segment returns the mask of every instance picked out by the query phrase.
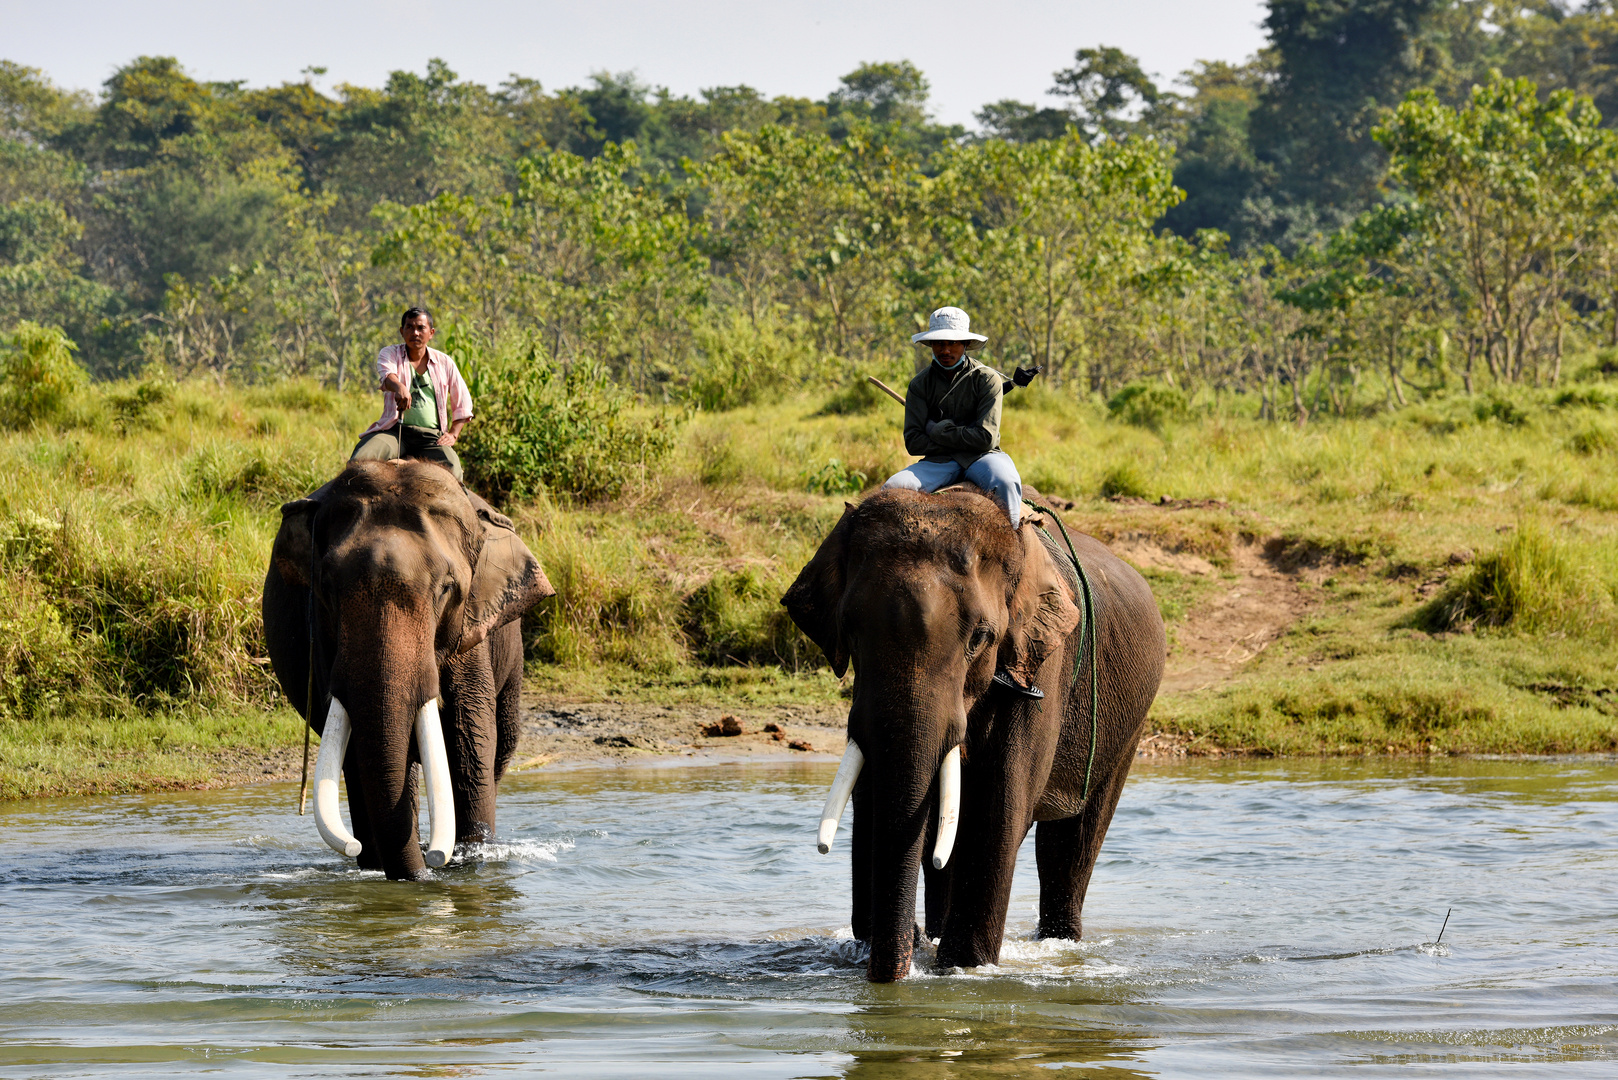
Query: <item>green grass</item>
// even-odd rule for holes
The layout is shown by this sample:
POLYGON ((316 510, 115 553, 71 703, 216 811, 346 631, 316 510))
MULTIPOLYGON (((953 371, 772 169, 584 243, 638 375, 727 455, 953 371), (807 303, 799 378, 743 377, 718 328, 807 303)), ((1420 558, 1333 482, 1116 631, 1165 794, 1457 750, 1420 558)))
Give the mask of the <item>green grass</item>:
MULTIPOLYGON (((1037 384, 1007 400, 1003 440, 1033 486, 1076 502, 1067 521, 1107 541, 1130 534, 1214 564, 1215 576, 1149 571, 1172 636, 1229 574, 1236 543, 1272 539, 1278 565, 1312 567, 1313 613, 1223 687, 1160 699, 1153 722, 1207 747, 1278 753, 1612 751, 1618 658, 1612 644, 1618 583, 1618 395, 1597 384, 1570 395, 1552 391, 1434 400, 1392 413, 1297 426, 1253 421, 1251 400, 1194 398, 1172 424, 1135 422, 1037 384)), ((371 394, 340 395, 298 382, 248 389, 152 381, 83 389, 59 421, 0 434, 0 796, 201 783, 219 754, 295 741, 299 731, 265 670, 257 598, 280 504, 331 476, 376 408, 371 394)), ((542 495, 508 507, 560 592, 526 621, 531 686, 551 696, 679 703, 835 702, 843 690, 776 602, 860 486, 873 487, 904 464, 897 405, 846 390, 678 418, 669 459, 609 501, 582 506, 542 495)))

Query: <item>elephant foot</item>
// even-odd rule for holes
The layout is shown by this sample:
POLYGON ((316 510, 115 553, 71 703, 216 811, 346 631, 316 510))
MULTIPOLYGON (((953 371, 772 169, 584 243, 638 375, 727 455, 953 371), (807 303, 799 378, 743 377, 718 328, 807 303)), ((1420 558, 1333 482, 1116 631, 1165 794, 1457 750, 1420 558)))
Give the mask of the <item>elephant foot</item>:
POLYGON ((1036 938, 1040 940, 1051 939, 1071 940, 1075 941, 1082 940, 1082 927, 1080 921, 1076 920, 1056 919, 1050 920, 1040 919, 1036 929, 1036 938))
POLYGON ((494 829, 485 822, 475 821, 469 824, 456 841, 457 846, 488 843, 494 839, 494 829))
POLYGON ((991 951, 985 948, 981 948, 970 942, 964 944, 952 943, 946 939, 941 939, 936 952, 936 964, 941 969, 961 968, 969 969, 999 962, 998 949, 991 951))

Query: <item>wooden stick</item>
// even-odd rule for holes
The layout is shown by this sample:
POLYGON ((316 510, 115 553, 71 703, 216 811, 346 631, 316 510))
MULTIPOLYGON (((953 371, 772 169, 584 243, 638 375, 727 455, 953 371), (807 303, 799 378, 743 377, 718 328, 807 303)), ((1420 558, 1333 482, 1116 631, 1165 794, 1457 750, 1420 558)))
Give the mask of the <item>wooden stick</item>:
POLYGON ((868 382, 876 386, 902 405, 906 403, 905 398, 875 376, 868 376, 868 382))
POLYGON ((302 774, 300 781, 300 787, 298 807, 298 816, 305 816, 305 810, 309 761, 310 727, 306 720, 304 727, 304 740, 302 774))
POLYGON ((1442 937, 1444 932, 1447 927, 1447 922, 1453 909, 1451 908, 1446 911, 1446 915, 1439 935, 1435 943, 1435 947, 1441 943, 1442 937))
POLYGON ((524 771, 547 763, 551 760, 552 756, 547 754, 541 754, 527 760, 508 770, 509 772, 516 773, 524 771))

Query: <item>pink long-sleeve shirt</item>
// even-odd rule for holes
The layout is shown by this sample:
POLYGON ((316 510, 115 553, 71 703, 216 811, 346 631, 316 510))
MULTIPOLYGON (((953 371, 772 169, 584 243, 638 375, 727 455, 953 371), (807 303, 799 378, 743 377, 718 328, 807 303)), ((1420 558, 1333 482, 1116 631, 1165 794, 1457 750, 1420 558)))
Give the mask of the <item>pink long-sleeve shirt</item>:
MULTIPOLYGON (((438 420, 440 432, 446 432, 454 421, 473 417, 473 405, 469 390, 454 361, 449 355, 428 347, 427 374, 438 401, 438 420)), ((397 374, 408 387, 414 374, 409 360, 407 348, 403 343, 379 350, 375 364, 378 387, 389 374, 397 374)), ((392 393, 385 395, 381 417, 362 436, 394 427, 399 419, 396 398, 392 393)))

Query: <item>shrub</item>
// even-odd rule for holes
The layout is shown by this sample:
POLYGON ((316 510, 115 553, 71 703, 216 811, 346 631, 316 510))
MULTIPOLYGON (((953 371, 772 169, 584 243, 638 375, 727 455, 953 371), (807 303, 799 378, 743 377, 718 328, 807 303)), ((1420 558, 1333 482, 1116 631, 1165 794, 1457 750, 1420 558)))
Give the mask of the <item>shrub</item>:
POLYGON ((726 323, 699 325, 694 335, 695 354, 686 373, 675 381, 678 397, 704 409, 718 411, 775 399, 803 384, 815 370, 814 353, 772 322, 756 324, 740 311, 732 313, 726 323))
POLYGON ((36 422, 53 422, 62 418, 73 398, 87 382, 86 371, 72 358, 76 346, 61 329, 23 320, 10 332, 0 336, 0 423, 14 427, 36 422))
POLYGON ((810 492, 828 496, 856 494, 864 490, 870 484, 867 472, 845 465, 839 458, 832 458, 818 469, 807 473, 806 486, 810 492))
POLYGON ((686 601, 687 629, 698 659, 711 664, 745 664, 776 663, 797 668, 800 658, 815 652, 778 601, 786 585, 769 580, 751 567, 734 573, 720 572, 694 591, 686 601))
POLYGON ((1103 477, 1100 487, 1100 493, 1104 498, 1121 497, 1151 498, 1151 493, 1146 481, 1134 464, 1127 462, 1112 466, 1103 477))
POLYGON ((1108 402, 1107 408, 1110 416, 1125 423, 1161 433, 1168 423, 1185 419, 1190 413, 1189 403, 1184 393, 1175 387, 1155 382, 1137 382, 1124 386, 1108 402))
POLYGON ((1578 454, 1588 456, 1610 452, 1618 445, 1618 439, 1613 432, 1605 428, 1594 426, 1589 426, 1573 434, 1569 439, 1567 444, 1569 449, 1578 454))
POLYGON ((1566 389, 1557 393, 1552 400, 1553 407, 1560 408, 1583 407, 1597 409, 1611 409, 1618 403, 1618 398, 1611 392, 1597 386, 1583 386, 1566 389))
POLYGON ((149 377, 129 388, 108 390, 105 400, 112 413, 115 428, 121 434, 126 434, 132 426, 148 421, 155 409, 170 400, 174 387, 160 373, 153 377, 149 377))
POLYGON ((674 443, 675 421, 664 411, 642 417, 631 410, 632 399, 612 382, 604 368, 586 361, 562 366, 531 347, 524 353, 503 353, 467 359, 462 365, 476 408, 476 419, 467 427, 458 447, 469 482, 492 501, 500 504, 532 497, 542 491, 587 502, 616 497, 631 479, 646 476, 666 458, 674 443))
POLYGON ((1528 421, 1529 415, 1527 411, 1511 400, 1498 396, 1491 396, 1477 402, 1474 407, 1474 414, 1480 422, 1492 420, 1508 426, 1522 426, 1528 421))
POLYGON ((1502 548, 1480 558, 1433 601, 1418 611, 1415 624, 1431 631, 1510 625, 1526 632, 1562 631, 1586 633, 1605 625, 1612 614, 1612 598, 1589 567, 1579 565, 1568 547, 1535 522, 1521 524, 1502 548))
POLYGON ((843 416, 864 415, 882 408, 897 409, 902 407, 885 393, 862 376, 845 387, 832 394, 814 415, 821 416, 843 416))
POLYGON ((276 454, 229 444, 218 444, 201 449, 191 460, 190 469, 194 490, 199 494, 210 497, 236 496, 261 506, 274 506, 306 495, 330 479, 332 470, 327 462, 317 459, 298 459, 286 453, 276 454))

